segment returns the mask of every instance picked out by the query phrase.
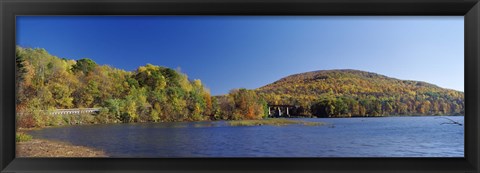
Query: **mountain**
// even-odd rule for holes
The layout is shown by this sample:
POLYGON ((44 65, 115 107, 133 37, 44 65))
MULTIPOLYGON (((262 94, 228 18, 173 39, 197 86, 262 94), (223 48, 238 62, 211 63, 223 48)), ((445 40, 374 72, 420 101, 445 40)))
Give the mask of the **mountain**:
POLYGON ((325 117, 375 116, 404 115, 447 115, 464 114, 464 94, 463 92, 442 88, 426 82, 407 80, 401 80, 374 73, 357 70, 343 69, 345 70, 323 70, 290 75, 272 83, 254 90, 264 97, 269 104, 284 104, 295 105, 301 108, 296 112, 301 114, 325 117))

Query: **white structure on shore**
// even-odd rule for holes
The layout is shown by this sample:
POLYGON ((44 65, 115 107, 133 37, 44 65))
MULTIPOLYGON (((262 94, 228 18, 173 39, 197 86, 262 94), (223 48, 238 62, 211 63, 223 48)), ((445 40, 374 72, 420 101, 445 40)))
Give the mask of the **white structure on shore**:
POLYGON ((79 108, 75 109, 57 109, 50 112, 49 113, 53 115, 58 115, 71 114, 75 114, 92 113, 96 113, 100 111, 100 108, 79 108))

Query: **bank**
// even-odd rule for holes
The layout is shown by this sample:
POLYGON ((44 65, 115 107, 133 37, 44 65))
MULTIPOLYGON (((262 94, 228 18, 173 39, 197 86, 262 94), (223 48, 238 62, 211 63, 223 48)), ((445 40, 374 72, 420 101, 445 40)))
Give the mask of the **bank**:
POLYGON ((99 150, 92 148, 80 146, 73 145, 69 143, 49 140, 41 139, 35 139, 35 138, 27 141, 17 142, 16 149, 16 157, 108 157, 104 151, 99 150))

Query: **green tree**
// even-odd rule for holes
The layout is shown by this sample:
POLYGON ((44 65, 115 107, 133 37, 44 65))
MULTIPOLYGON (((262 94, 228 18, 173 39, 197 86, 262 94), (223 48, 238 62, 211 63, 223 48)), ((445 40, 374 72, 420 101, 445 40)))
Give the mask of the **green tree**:
POLYGON ((93 70, 97 65, 94 61, 88 58, 85 58, 78 60, 74 66, 73 64, 72 70, 77 73, 78 72, 82 72, 83 74, 87 74, 93 70))

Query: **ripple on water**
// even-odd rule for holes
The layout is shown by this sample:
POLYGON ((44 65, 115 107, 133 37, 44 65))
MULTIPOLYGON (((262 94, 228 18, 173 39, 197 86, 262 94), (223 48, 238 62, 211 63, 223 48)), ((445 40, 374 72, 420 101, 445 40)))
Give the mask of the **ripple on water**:
MULTIPOLYGON (((274 126, 234 127, 229 126, 224 122, 198 122, 164 123, 122 124, 106 125, 76 126, 44 129, 30 132, 34 137, 65 141, 73 144, 97 148, 114 157, 263 157, 393 157, 464 157, 464 132, 462 126, 454 126, 440 125, 439 120, 432 117, 388 117, 384 118, 339 118, 317 119, 300 119, 304 121, 325 122, 336 125, 334 129, 327 126, 304 126, 298 125, 274 126)), ((463 122, 463 117, 448 117, 458 121, 463 122)))

